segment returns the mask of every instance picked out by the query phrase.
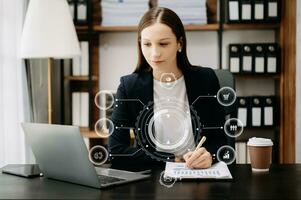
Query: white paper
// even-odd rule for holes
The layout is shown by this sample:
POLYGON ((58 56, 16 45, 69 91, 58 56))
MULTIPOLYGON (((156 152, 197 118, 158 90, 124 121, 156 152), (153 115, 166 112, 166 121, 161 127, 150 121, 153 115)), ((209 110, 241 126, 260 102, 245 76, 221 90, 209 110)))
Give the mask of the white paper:
POLYGON ((255 4, 255 8, 253 9, 255 9, 254 18, 257 20, 263 20, 264 18, 264 4, 255 4))
POLYGON ((236 73, 238 73, 240 70, 239 60, 241 60, 237 57, 233 57, 231 58, 230 59, 230 71, 236 73))
POLYGON ((267 72, 270 73, 274 73, 276 72, 277 58, 275 57, 268 57, 267 62, 267 72))
POLYGON ((251 5, 249 4, 243 4, 242 7, 242 19, 245 20, 251 20, 251 5))
POLYGON ((246 128, 247 122, 247 108, 243 108, 242 107, 238 108, 238 116, 237 116, 240 121, 242 122, 244 128, 245 126, 246 128))
POLYGON ((268 126, 272 126, 273 124, 273 107, 265 107, 264 110, 264 125, 268 126))
POLYGON ((264 57, 255 57, 255 72, 258 73, 263 73, 264 71, 264 57))
POLYGON ((256 108, 252 108, 252 126, 261 126, 261 108, 260 108, 254 107, 256 108))
POLYGON ((277 11, 277 6, 278 8, 277 2, 269 2, 268 5, 268 17, 277 17, 278 16, 277 11))
POLYGON ((229 1, 229 19, 232 20, 239 20, 239 6, 238 1, 233 2, 232 0, 230 3, 229 1))
POLYGON ((191 169, 187 168, 185 163, 167 162, 166 163, 165 171, 164 173, 164 177, 176 178, 183 179, 187 178, 190 179, 209 178, 220 179, 232 179, 232 176, 225 162, 219 162, 215 164, 211 167, 207 169, 191 169))
POLYGON ((252 70, 252 56, 243 56, 243 70, 241 71, 251 72, 252 70))

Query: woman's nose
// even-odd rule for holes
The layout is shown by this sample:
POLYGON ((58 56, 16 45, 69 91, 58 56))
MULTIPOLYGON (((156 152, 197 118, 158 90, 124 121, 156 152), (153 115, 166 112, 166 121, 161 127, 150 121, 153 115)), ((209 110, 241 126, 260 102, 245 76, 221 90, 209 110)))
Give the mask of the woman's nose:
POLYGON ((156 58, 160 57, 161 54, 159 49, 157 48, 153 48, 152 51, 152 58, 156 58))

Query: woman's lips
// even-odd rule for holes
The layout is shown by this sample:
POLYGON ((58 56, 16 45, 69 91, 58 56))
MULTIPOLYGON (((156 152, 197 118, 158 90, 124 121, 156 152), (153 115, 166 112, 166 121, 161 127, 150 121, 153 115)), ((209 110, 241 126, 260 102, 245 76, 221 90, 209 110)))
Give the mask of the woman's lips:
POLYGON ((156 64, 159 64, 165 61, 151 61, 156 64))

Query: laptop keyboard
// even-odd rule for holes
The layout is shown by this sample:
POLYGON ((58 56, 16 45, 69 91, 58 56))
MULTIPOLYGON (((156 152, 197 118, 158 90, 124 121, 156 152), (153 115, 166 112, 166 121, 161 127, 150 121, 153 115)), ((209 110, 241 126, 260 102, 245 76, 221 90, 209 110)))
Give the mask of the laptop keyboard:
POLYGON ((117 182, 127 180, 125 179, 124 179, 113 177, 101 175, 98 175, 100 182, 100 184, 109 184, 117 182))

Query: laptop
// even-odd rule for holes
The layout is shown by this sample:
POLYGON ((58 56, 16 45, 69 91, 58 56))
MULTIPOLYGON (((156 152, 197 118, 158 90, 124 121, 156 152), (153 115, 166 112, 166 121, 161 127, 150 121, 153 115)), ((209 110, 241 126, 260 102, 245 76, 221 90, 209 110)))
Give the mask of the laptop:
POLYGON ((94 167, 94 166, 89 159, 88 151, 80 132, 79 127, 73 126, 59 125, 32 123, 21 123, 26 138, 31 146, 37 162, 44 176, 48 178, 64 181, 96 188, 105 188, 110 186, 122 184, 148 178, 151 176, 138 173, 114 169, 94 167))

